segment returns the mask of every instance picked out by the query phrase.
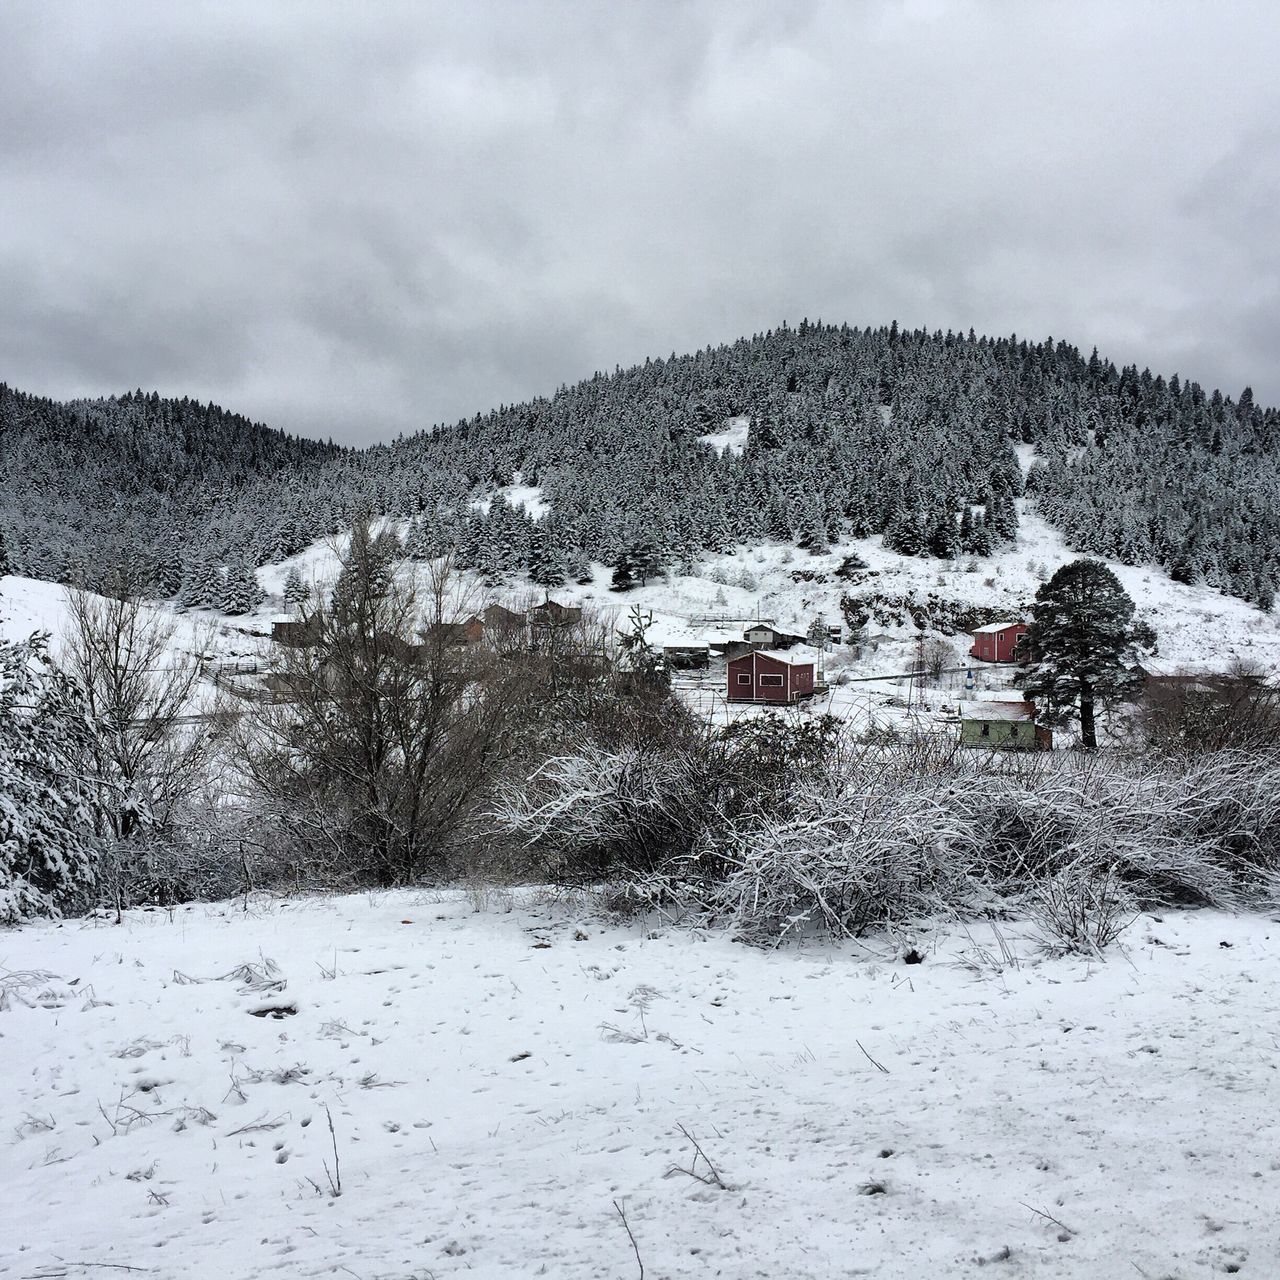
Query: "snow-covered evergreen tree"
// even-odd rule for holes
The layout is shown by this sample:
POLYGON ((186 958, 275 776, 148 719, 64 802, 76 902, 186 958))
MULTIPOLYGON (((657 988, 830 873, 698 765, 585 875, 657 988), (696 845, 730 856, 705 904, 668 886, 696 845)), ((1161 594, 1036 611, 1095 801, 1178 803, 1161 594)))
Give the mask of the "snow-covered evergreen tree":
POLYGON ((283 597, 287 604, 296 610, 302 610, 307 605, 311 594, 297 566, 290 567, 283 585, 283 597))
POLYGON ((576 584, 583 585, 588 584, 594 581, 591 559, 583 549, 576 546, 570 549, 567 567, 569 576, 576 584))
POLYGON ((88 728, 83 701, 74 684, 54 667, 48 654, 48 635, 38 634, 21 643, 0 642, 0 924, 36 915, 56 914, 76 892, 85 888, 92 878, 96 850, 91 781, 84 776, 84 750, 88 728))
POLYGON ((223 612, 233 616, 247 613, 257 606, 265 596, 259 586, 254 569, 245 562, 236 562, 227 566, 218 603, 223 612))
POLYGON ((1135 631, 1134 604, 1112 571, 1098 561, 1079 559, 1060 568, 1037 592, 1025 644, 1032 665, 1019 682, 1047 722, 1061 724, 1078 715, 1083 748, 1096 750, 1096 708, 1131 699, 1141 690, 1143 677, 1138 665, 1138 642, 1141 637, 1154 644, 1154 635, 1145 623, 1141 633, 1135 631))
POLYGON ((623 550, 614 563, 610 586, 611 590, 617 592, 625 592, 634 588, 637 584, 637 577, 634 562, 629 551, 623 550))

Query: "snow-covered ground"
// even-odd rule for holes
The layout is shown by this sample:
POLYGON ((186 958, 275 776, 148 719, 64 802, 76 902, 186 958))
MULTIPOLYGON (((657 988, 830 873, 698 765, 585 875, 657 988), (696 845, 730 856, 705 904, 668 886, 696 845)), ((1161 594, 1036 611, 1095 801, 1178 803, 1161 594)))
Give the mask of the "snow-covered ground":
POLYGON ((748 442, 750 423, 749 417, 741 416, 726 420, 723 429, 717 432, 705 434, 698 437, 699 441, 713 448, 719 453, 728 452, 739 457, 744 451, 748 442))
MULTIPOLYGON (((148 602, 145 607, 158 613, 160 624, 173 630, 167 647, 173 664, 184 666, 193 661, 201 665, 201 676, 195 687, 188 713, 211 707, 218 696, 217 674, 238 670, 257 671, 268 649, 269 619, 261 615, 231 620, 212 610, 177 611, 165 602, 148 602)), ((66 588, 57 584, 14 576, 0 577, 0 640, 21 641, 38 631, 48 632, 54 658, 63 655, 72 624, 66 588)))
POLYGON ((986 926, 758 952, 716 935, 604 924, 573 905, 491 896, 479 911, 464 893, 402 893, 132 913, 124 922, 43 923, 0 934, 0 1206, 0 1276, 357 1277, 367 1280, 522 1276, 638 1278, 628 1225, 648 1280, 690 1277, 1074 1277, 1280 1276, 1280 1122, 1275 1108, 1280 922, 1208 912, 1139 917, 1105 961, 1046 957, 1024 925, 986 926))
MULTIPOLYGON (((0 580, 0 637, 11 640, 24 639, 35 631, 48 631, 56 648, 65 638, 70 621, 66 588, 54 583, 14 576, 2 576, 0 580)), ((217 649, 225 644, 225 623, 221 616, 207 611, 176 613, 166 603, 158 602, 145 606, 160 613, 165 624, 175 626, 174 643, 193 652, 208 648, 217 649)))
MULTIPOLYGON (((949 562, 901 556, 885 549, 880 538, 846 541, 817 556, 780 543, 762 543, 702 560, 694 574, 669 573, 623 595, 610 591, 611 571, 598 564, 590 584, 566 584, 550 594, 563 603, 590 606, 623 627, 633 605, 653 616, 652 642, 684 645, 740 639, 749 618, 768 618, 784 631, 806 635, 814 620, 840 625, 842 595, 934 596, 946 602, 997 609, 1011 619, 1024 615, 1041 583, 1078 554, 1022 499, 1018 546, 992 557, 949 562), (870 571, 852 583, 835 572, 851 553, 861 557, 870 571)), ((1157 567, 1110 565, 1159 637, 1159 654, 1146 664, 1155 671, 1220 671, 1241 660, 1280 672, 1280 617, 1207 587, 1176 584, 1157 567)), ((963 669, 924 691, 905 676, 918 666, 920 633, 908 623, 884 626, 871 624, 869 642, 858 656, 846 645, 833 646, 821 659, 830 692, 807 709, 829 711, 859 725, 946 722, 969 691, 963 669)), ((179 615, 179 642, 232 660, 261 658, 272 620, 288 613, 282 594, 288 571, 296 566, 305 582, 325 586, 336 578, 343 539, 325 539, 283 562, 260 567, 257 578, 268 597, 253 614, 228 619, 206 609, 179 615)), ((0 634, 14 638, 39 626, 59 633, 65 606, 62 588, 19 578, 0 579, 0 634)), ((705 678, 682 677, 680 689, 691 705, 714 720, 758 712, 725 704, 722 667, 705 678)), ((1013 672, 967 660, 968 636, 931 637, 951 650, 948 665, 971 669, 977 693, 1007 689, 1013 672)), ((516 579, 505 588, 470 592, 466 612, 494 598, 515 603, 543 595, 542 589, 516 579)), ((532 488, 516 486, 506 496, 537 514, 540 495, 532 488)), ((408 522, 381 521, 405 533, 408 522)), ((730 424, 728 431, 746 431, 742 423, 730 424)))

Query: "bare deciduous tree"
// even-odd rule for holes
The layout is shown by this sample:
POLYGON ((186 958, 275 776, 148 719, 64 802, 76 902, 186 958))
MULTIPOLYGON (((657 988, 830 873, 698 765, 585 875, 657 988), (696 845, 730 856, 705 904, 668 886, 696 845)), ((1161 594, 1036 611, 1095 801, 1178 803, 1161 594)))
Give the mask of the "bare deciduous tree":
POLYGON ((200 676, 199 660, 175 642, 176 623, 171 616, 123 591, 114 596, 99 596, 75 588, 68 593, 70 624, 62 646, 61 665, 81 688, 93 730, 87 741, 88 768, 97 789, 103 834, 124 840, 144 829, 165 830, 179 807, 202 787, 219 720, 210 707, 199 708, 197 695, 200 676))
POLYGON ((465 620, 475 612, 470 590, 448 557, 426 563, 417 573, 395 567, 400 548, 392 534, 373 535, 367 523, 357 523, 330 599, 314 597, 309 607, 314 644, 279 650, 271 680, 275 698, 244 720, 243 752, 250 778, 272 804, 280 825, 338 872, 387 884, 407 881, 441 868, 453 838, 496 771, 515 748, 526 675, 521 665, 467 639, 465 620))
POLYGON ((1137 712, 1137 723, 1148 744, 1166 754, 1187 755, 1230 749, 1269 752, 1280 750, 1280 684, 1276 684, 1275 673, 1239 659, 1226 672, 1149 677, 1137 712))

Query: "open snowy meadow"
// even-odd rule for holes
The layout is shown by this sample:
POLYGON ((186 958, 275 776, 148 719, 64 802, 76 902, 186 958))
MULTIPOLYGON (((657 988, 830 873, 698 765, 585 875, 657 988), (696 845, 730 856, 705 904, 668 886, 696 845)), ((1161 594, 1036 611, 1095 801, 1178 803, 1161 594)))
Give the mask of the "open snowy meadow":
POLYGON ((135 912, 124 919, 32 924, 0 934, 1 1275, 8 1277, 161 1277, 354 1276, 366 1280, 525 1276, 638 1278, 713 1277, 1191 1277, 1280 1275, 1280 1124, 1275 1103, 1280 1042, 1280 922, 1204 911, 1138 917, 1103 960, 1048 955, 1030 927, 1007 923, 757 951, 718 934, 604 923, 578 903, 529 895, 403 892, 135 912))

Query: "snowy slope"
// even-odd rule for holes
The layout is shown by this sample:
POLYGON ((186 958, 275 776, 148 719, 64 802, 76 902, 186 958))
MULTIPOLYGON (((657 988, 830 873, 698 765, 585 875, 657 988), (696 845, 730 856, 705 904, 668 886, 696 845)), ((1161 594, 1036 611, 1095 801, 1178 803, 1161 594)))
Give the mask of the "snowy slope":
MULTIPOLYGON (((35 631, 46 631, 51 634, 54 651, 58 650, 67 633, 70 622, 66 588, 57 584, 15 576, 0 577, 0 637, 10 640, 24 639, 35 631)), ((164 622, 174 626, 173 647, 195 654, 214 652, 230 653, 246 646, 247 639, 240 630, 214 611, 204 610, 177 613, 164 601, 144 605, 162 614, 164 622)))
MULTIPOLYGON (((262 633, 266 625, 261 618, 229 620, 210 610, 177 612, 164 602, 145 604, 159 613, 161 623, 174 628, 167 648, 175 665, 185 666, 193 660, 201 664, 201 673, 187 712, 210 706, 219 694, 214 674, 222 667, 253 669, 260 665, 268 644, 262 633)), ((66 589, 56 584, 13 576, 0 577, 0 640, 23 640, 36 631, 49 632, 54 659, 62 655, 71 625, 66 589)))
MULTIPOLYGON (((1018 547, 992 557, 950 562, 902 556, 884 549, 881 538, 846 541, 818 557, 777 542, 744 547, 732 554, 705 557, 696 575, 671 574, 622 595, 609 591, 610 574, 599 565, 591 585, 566 584, 550 593, 563 603, 590 604, 622 619, 634 603, 655 614, 655 638, 673 633, 677 643, 693 634, 715 638, 741 635, 739 623, 689 625, 690 620, 712 616, 773 619, 781 628, 804 634, 815 617, 839 623, 841 595, 934 593, 944 599, 1005 609, 1014 618, 1032 601, 1036 590, 1058 567, 1079 556, 1024 502, 1018 547), (855 551, 875 572, 854 586, 833 575, 845 557, 855 551)), ((1220 670, 1237 658, 1253 659, 1271 668, 1280 667, 1280 617, 1207 587, 1176 584, 1159 567, 1111 565, 1143 616, 1152 622, 1161 638, 1157 667, 1220 670)), ((289 568, 297 564, 306 580, 327 583, 337 574, 337 554, 329 543, 318 543, 293 558, 258 570, 262 587, 278 596, 289 568)), ((883 654, 866 669, 867 675, 909 668, 915 631, 908 627, 883 634, 883 654)), ((541 589, 516 579, 496 596, 542 594, 541 589)))
POLYGON ((637 1277, 637 1263, 615 1203, 623 1207, 648 1279, 1011 1276, 1046 1279, 1280 1274, 1280 1128, 1273 1093, 1280 927, 1265 918, 1203 913, 1138 919, 1107 963, 1044 958, 1021 925, 761 953, 716 936, 605 926, 565 905, 491 903, 478 915, 463 894, 400 894, 133 913, 122 927, 88 921, 33 925, 0 935, 0 1086, 6 1121, 0 1133, 0 1277, 100 1276, 126 1266, 152 1277, 348 1276, 377 1280, 461 1277, 637 1277), (902 963, 908 943, 924 952, 923 964, 902 963))
MULTIPOLYGON (((813 620, 841 623, 841 595, 932 596, 965 605, 995 608, 1011 618, 1023 615, 1039 586, 1060 566, 1078 557, 1023 499, 1018 546, 996 556, 952 562, 905 557, 884 549, 881 539, 847 540, 818 557, 781 543, 760 543, 726 555, 705 557, 693 575, 672 573, 623 595, 609 591, 610 570, 597 564, 591 584, 568 584, 550 593, 561 602, 591 606, 623 627, 633 605, 653 615, 652 642, 681 645, 740 639, 748 618, 768 618, 784 630, 806 635, 813 620), (871 571, 854 584, 840 579, 835 570, 855 552, 871 571)), ((937 688, 921 691, 904 675, 917 667, 919 633, 910 625, 874 626, 861 657, 842 644, 824 654, 824 672, 831 689, 823 701, 808 704, 810 710, 828 710, 863 725, 900 723, 922 714, 928 722, 953 714, 967 693, 966 667, 978 692, 1007 689, 1012 671, 969 662, 967 636, 932 637, 947 646, 954 671, 937 688)), ((1241 660, 1280 672, 1280 617, 1207 587, 1177 584, 1159 567, 1110 565, 1159 637, 1159 654, 1148 664, 1154 671, 1220 671, 1241 660)), ((196 645, 195 632, 213 630, 203 642, 224 657, 252 659, 262 653, 272 620, 288 613, 282 594, 289 569, 297 567, 306 582, 325 586, 335 580, 345 539, 324 539, 283 562, 258 568, 257 577, 268 597, 253 614, 226 620, 206 609, 180 616, 180 632, 196 645)), ((8 636, 24 634, 35 625, 59 631, 62 588, 8 577, 0 597, 0 629, 8 636)), ((714 720, 744 713, 724 703, 721 676, 680 682, 691 704, 714 720)), ((499 590, 477 587, 468 601, 468 611, 494 598, 515 603, 544 595, 542 589, 518 578, 499 590)), ((507 495, 533 509, 540 498, 531 490, 507 495)), ((408 522, 384 520, 378 525, 406 533, 408 522)), ((404 563, 402 573, 425 575, 423 566, 404 563)))
POLYGON ((724 428, 720 431, 702 435, 696 438, 722 454, 728 452, 739 457, 745 450, 749 437, 750 421, 749 417, 741 416, 726 420, 724 428))

